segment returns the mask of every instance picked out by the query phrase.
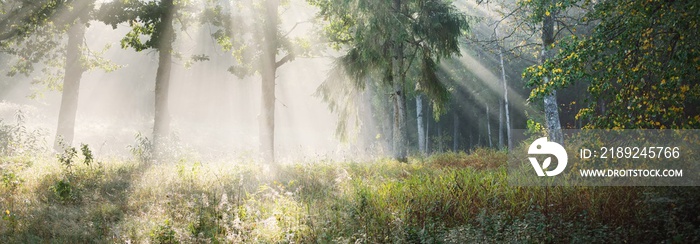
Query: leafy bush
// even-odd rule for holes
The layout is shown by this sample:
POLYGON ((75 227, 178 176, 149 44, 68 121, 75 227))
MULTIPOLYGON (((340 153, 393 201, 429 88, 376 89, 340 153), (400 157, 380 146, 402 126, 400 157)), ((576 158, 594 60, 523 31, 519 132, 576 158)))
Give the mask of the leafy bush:
POLYGON ((127 146, 133 157, 140 162, 144 163, 163 162, 175 162, 187 158, 191 158, 192 152, 180 139, 177 133, 174 132, 167 136, 162 138, 157 142, 151 140, 139 132, 137 132, 135 136, 135 144, 127 146))
POLYGON ((128 146, 129 150, 134 157, 141 162, 145 163, 151 161, 153 156, 153 146, 152 142, 147 138, 149 137, 144 136, 138 131, 135 136, 136 144, 128 146))
POLYGON ((150 235, 152 243, 161 244, 174 244, 179 243, 175 236, 176 233, 172 227, 171 220, 166 219, 163 224, 158 225, 153 229, 151 230, 150 235))
POLYGON ((11 156, 26 154, 35 154, 46 151, 46 143, 43 139, 47 133, 43 130, 38 129, 30 130, 26 127, 25 122, 24 115, 21 110, 18 110, 16 116, 16 122, 13 124, 9 124, 0 119, 0 155, 11 156))
POLYGON ((65 203, 66 202, 72 201, 76 199, 76 197, 69 181, 65 179, 62 179, 58 181, 50 188, 53 193, 58 200, 65 203))
POLYGON ((50 188, 57 200, 63 203, 72 202, 78 200, 78 189, 75 184, 71 183, 78 181, 73 169, 76 161, 80 160, 81 156, 83 164, 87 167, 90 167, 92 162, 94 161, 94 157, 88 145, 82 143, 80 147, 81 153, 79 156, 76 148, 63 146, 64 151, 56 156, 63 169, 60 179, 54 184, 50 188))

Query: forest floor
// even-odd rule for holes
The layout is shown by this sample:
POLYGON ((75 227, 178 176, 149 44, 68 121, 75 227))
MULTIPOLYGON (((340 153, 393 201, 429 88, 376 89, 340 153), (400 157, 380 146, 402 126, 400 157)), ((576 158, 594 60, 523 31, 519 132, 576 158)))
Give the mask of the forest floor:
POLYGON ((376 243, 397 242, 401 243, 566 242, 700 242, 700 192, 697 187, 517 187, 508 185, 505 166, 506 152, 479 148, 469 153, 443 153, 424 158, 412 158, 407 164, 385 159, 366 162, 323 162, 284 164, 275 172, 253 162, 200 162, 183 158, 170 163, 148 163, 135 159, 87 159, 79 148, 73 155, 63 154, 63 158, 50 156, 2 156, 0 163, 2 169, 0 243, 35 243, 39 242, 80 243, 94 242, 161 243, 253 242, 258 243, 376 243))

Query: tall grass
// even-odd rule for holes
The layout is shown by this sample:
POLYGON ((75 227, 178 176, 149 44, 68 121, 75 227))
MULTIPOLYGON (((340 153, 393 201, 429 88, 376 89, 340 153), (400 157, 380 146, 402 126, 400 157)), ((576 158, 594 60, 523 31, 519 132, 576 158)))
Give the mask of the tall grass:
POLYGON ((0 243, 33 242, 99 242, 204 243, 208 242, 305 243, 311 242, 369 243, 404 242, 423 243, 510 242, 699 242, 700 193, 696 187, 518 187, 508 185, 505 166, 506 152, 487 149, 478 149, 470 153, 445 153, 403 163, 385 159, 368 162, 306 162, 284 165, 274 173, 251 161, 199 162, 189 159, 154 164, 137 160, 99 160, 89 165, 74 163, 70 178, 55 157, 36 157, 22 156, 2 157, 3 184, 0 188, 0 205, 3 217, 0 221, 0 243), (62 196, 56 189, 57 182, 68 179, 71 194, 62 196))

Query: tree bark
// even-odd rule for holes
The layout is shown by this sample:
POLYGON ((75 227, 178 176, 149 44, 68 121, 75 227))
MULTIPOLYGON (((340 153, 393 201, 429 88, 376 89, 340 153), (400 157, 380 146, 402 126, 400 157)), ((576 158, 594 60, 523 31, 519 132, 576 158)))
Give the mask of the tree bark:
MULTIPOLYGON (((556 97, 556 90, 554 90, 549 94, 545 95, 544 100, 545 117, 549 140, 562 144, 563 144, 563 138, 556 97)), ((553 11, 549 16, 545 16, 543 22, 542 38, 543 48, 541 58, 541 64, 543 64, 549 59, 553 57, 552 45, 554 42, 554 18, 555 14, 553 11)), ((544 77, 544 84, 548 83, 550 79, 549 77, 544 77)), ((556 4, 556 0, 552 0, 550 5, 555 6, 556 4)))
POLYGON ((440 122, 438 122, 436 123, 437 131, 437 137, 436 135, 437 141, 437 151, 440 153, 444 152, 444 148, 446 143, 444 139, 444 136, 442 132, 442 127, 440 122))
POLYGON ((458 146, 458 140, 459 120, 457 111, 455 109, 453 116, 453 140, 452 150, 453 152, 457 152, 458 146))
POLYGON ((63 146, 70 147, 72 144, 74 136, 74 130, 78 104, 79 96, 80 81, 85 69, 81 63, 82 52, 81 48, 85 36, 86 26, 80 17, 68 30, 68 39, 66 49, 66 62, 64 68, 64 79, 62 95, 58 121, 57 131, 54 143, 54 149, 59 152, 63 150, 63 146))
POLYGON ((428 102, 427 113, 430 117, 428 117, 426 118, 425 129, 425 137, 424 139, 426 154, 430 154, 430 141, 429 137, 430 121, 431 120, 433 116, 430 109, 430 102, 428 102))
POLYGON ((399 161, 404 162, 408 161, 407 160, 406 135, 406 108, 405 97, 402 91, 403 83, 401 85, 399 81, 395 81, 394 88, 394 93, 393 97, 394 109, 393 137, 394 141, 393 140, 394 158, 399 161))
POLYGON ((491 128, 489 107, 490 106, 486 105, 486 118, 487 128, 488 134, 487 132, 488 138, 489 147, 493 147, 491 131, 491 128))
POLYGON ((277 67, 276 62, 276 58, 278 34, 277 32, 279 0, 266 0, 266 18, 264 28, 263 51, 261 61, 261 77, 262 81, 261 86, 261 111, 259 117, 260 127, 259 125, 260 147, 260 151, 264 161, 272 165, 276 164, 275 163, 274 133, 275 129, 274 123, 275 119, 275 87, 276 71, 277 67))
MULTIPOLYGON (((403 162, 407 162, 406 119, 406 101, 404 85, 405 80, 402 72, 404 59, 403 48, 403 40, 401 40, 397 34, 393 38, 393 57, 392 64, 393 98, 395 119, 394 120, 394 158, 399 161, 403 162)), ((393 3, 394 10, 397 16, 401 14, 402 3, 401 0, 394 0, 393 3)))
POLYGON ((156 76, 155 93, 155 109, 153 139, 155 152, 161 152, 163 140, 170 134, 170 118, 168 102, 169 102, 169 89, 172 61, 172 53, 173 49, 172 45, 175 38, 173 24, 174 9, 173 0, 164 0, 160 2, 162 10, 158 27, 161 31, 159 38, 158 50, 159 54, 159 62, 156 76))
POLYGON ((417 116, 416 118, 417 122, 418 142, 419 150, 422 155, 426 155, 425 138, 425 133, 423 123, 423 114, 422 97, 421 93, 416 96, 416 110, 417 116))
MULTIPOLYGON (((501 69, 502 81, 504 93, 503 100, 501 100, 499 110, 501 110, 499 117, 499 121, 505 112, 505 119, 506 117, 505 125, 501 124, 499 129, 499 145, 502 149, 503 144, 500 140, 502 140, 503 135, 502 134, 502 129, 504 125, 507 132, 507 145, 509 149, 513 147, 512 143, 511 126, 509 110, 508 92, 508 88, 505 70, 503 55, 502 46, 498 45, 500 62, 501 69)), ((498 39, 498 31, 499 30, 495 29, 495 34, 498 39)))
POLYGON ((499 99, 499 107, 498 111, 499 115, 498 122, 498 147, 499 149, 503 149, 504 145, 504 103, 503 99, 499 99))

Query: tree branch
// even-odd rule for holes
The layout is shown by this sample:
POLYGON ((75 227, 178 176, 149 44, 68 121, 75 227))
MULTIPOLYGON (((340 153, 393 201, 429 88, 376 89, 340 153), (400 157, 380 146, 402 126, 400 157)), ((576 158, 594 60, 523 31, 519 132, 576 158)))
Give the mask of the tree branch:
POLYGON ((307 23, 311 22, 311 20, 305 20, 307 21, 302 21, 296 22, 292 28, 285 34, 281 37, 285 38, 293 31, 294 31, 296 27, 300 24, 307 23))
POLYGON ((278 68, 288 62, 293 60, 295 57, 296 56, 292 53, 288 53, 287 55, 280 60, 275 63, 275 67, 278 68))

